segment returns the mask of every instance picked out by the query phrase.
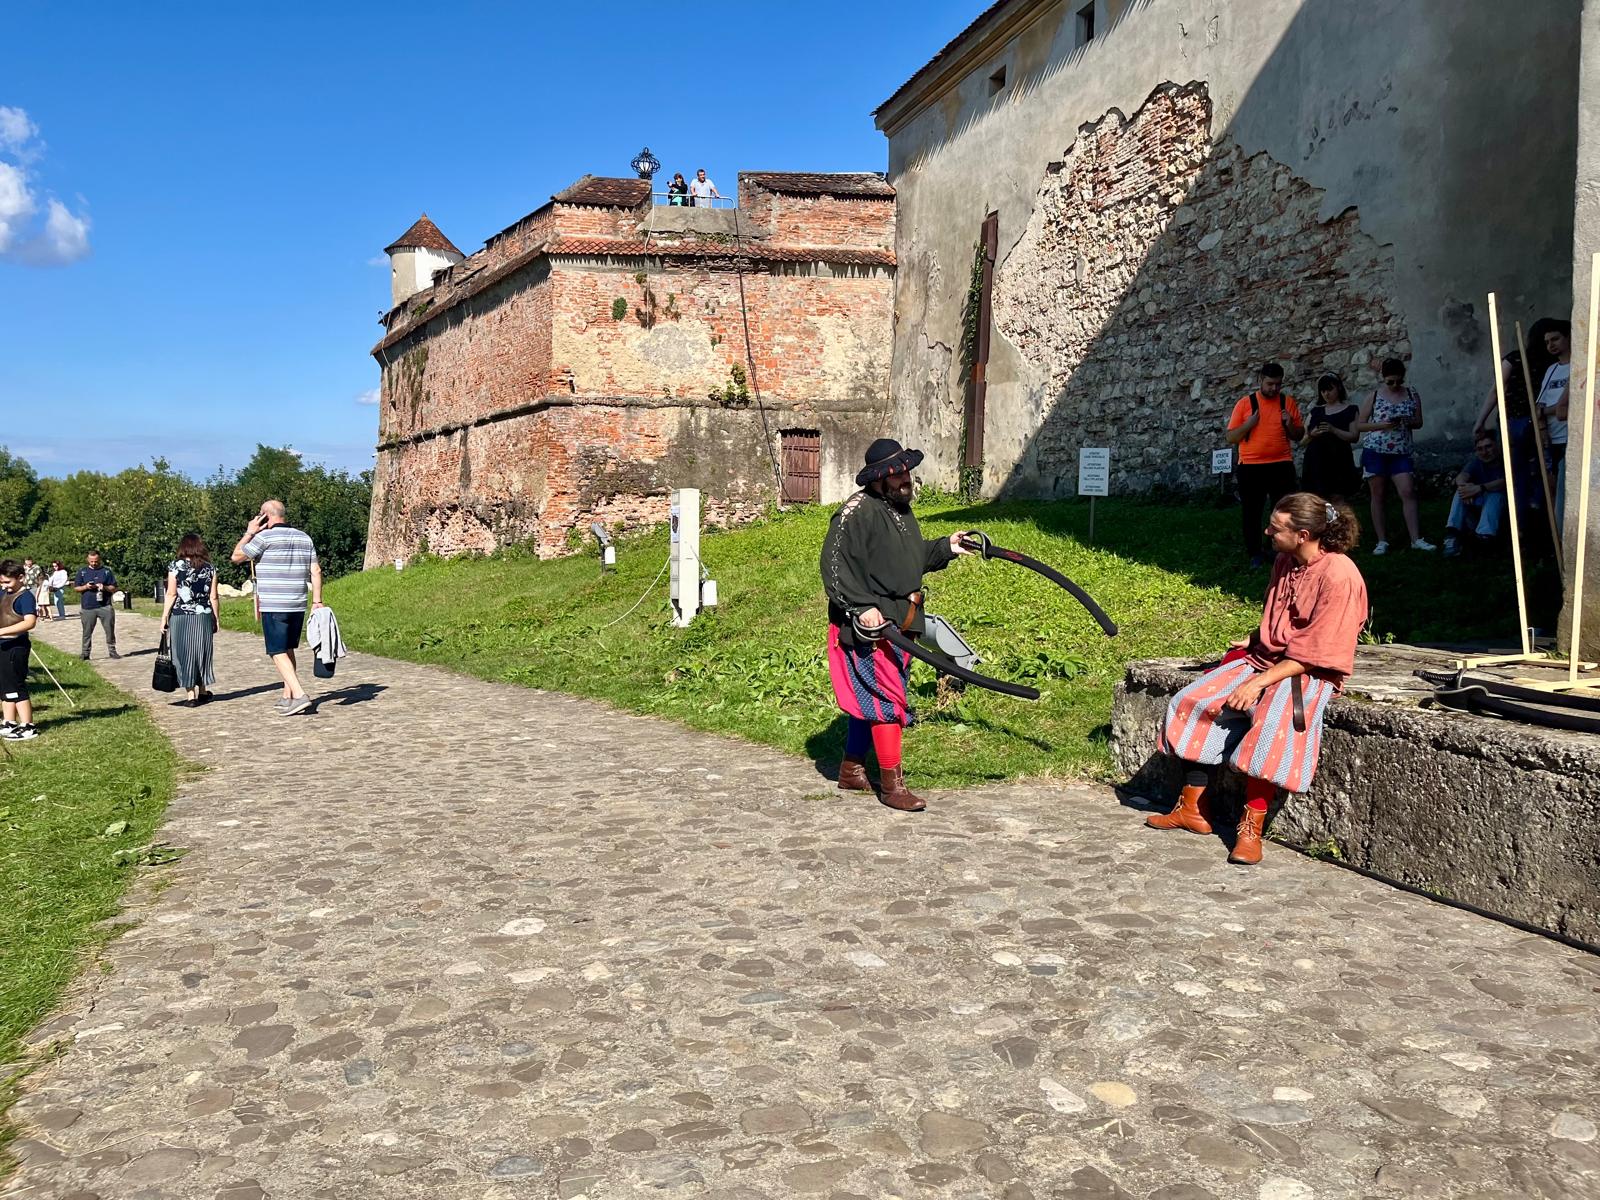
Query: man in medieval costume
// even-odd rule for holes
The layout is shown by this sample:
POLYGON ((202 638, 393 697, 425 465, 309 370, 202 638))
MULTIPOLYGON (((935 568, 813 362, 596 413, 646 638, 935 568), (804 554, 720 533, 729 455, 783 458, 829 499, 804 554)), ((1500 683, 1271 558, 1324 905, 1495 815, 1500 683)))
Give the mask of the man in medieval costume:
POLYGON ((910 639, 925 632, 921 577, 927 572, 942 569, 959 554, 970 553, 959 544, 960 532, 945 538, 923 539, 911 508, 913 486, 910 472, 924 460, 921 450, 908 450, 892 439, 881 438, 871 443, 855 482, 863 489, 851 496, 832 518, 821 553, 821 570, 829 607, 828 660, 836 701, 849 720, 845 750, 837 781, 840 790, 871 791, 865 764, 869 748, 877 753, 882 804, 901 811, 922 811, 926 803, 906 788, 901 755, 902 731, 908 720, 907 691, 911 655, 871 633, 890 623, 910 639))

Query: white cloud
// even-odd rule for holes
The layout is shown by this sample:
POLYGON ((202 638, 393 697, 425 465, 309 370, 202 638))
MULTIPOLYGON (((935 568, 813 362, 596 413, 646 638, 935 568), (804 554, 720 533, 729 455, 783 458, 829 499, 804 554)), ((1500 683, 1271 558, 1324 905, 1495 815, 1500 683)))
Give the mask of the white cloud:
POLYGON ((391 264, 388 256, 384 254, 380 254, 371 257, 365 261, 369 267, 387 267, 391 264))
POLYGON ((36 266, 64 265, 81 260, 90 254, 89 232, 91 225, 85 200, 79 196, 77 213, 53 196, 45 196, 43 223, 37 222, 41 198, 32 173, 26 168, 41 158, 45 144, 38 139, 38 128, 22 108, 0 105, 0 191, 0 257, 36 266))
POLYGON ((0 106, 0 152, 6 152, 27 161, 43 151, 43 144, 33 145, 38 136, 38 129, 23 109, 9 106, 0 106))
POLYGON ((43 229, 17 248, 16 257, 21 261, 34 266, 66 265, 87 257, 90 252, 88 235, 91 224, 87 214, 74 214, 62 203, 53 197, 48 200, 48 213, 43 229))
POLYGON ((4 253, 17 236, 36 209, 36 202, 29 186, 27 173, 19 166, 0 160, 0 253, 4 253))
POLYGON ((377 387, 365 390, 358 394, 355 399, 357 404, 373 406, 379 404, 381 397, 381 389, 377 387))

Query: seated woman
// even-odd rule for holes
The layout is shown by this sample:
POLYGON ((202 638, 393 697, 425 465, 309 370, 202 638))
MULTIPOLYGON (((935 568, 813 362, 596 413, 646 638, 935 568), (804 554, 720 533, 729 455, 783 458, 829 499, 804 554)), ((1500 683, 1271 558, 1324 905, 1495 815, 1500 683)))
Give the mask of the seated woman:
POLYGON ((1246 802, 1229 862, 1254 865, 1262 858, 1261 838, 1269 804, 1280 787, 1294 793, 1307 790, 1316 771, 1324 709, 1352 672, 1358 636, 1368 616, 1367 585, 1348 554, 1358 543, 1360 527, 1350 507, 1304 491, 1286 496, 1275 505, 1266 533, 1277 555, 1259 628, 1250 639, 1234 642, 1222 662, 1172 698, 1160 737, 1160 750, 1190 764, 1178 803, 1170 813, 1150 816, 1145 823, 1152 828, 1213 832, 1203 806, 1215 767, 1226 760, 1245 775, 1246 802))

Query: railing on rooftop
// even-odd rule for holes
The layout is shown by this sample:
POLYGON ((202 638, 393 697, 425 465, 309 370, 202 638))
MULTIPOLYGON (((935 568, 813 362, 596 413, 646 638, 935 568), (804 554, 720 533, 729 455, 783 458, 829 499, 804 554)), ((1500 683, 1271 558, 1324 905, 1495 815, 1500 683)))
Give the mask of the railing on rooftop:
POLYGON ((722 209, 731 209, 737 206, 736 198, 719 196, 713 197, 702 197, 674 195, 664 192, 651 192, 652 204, 656 206, 687 207, 722 209))

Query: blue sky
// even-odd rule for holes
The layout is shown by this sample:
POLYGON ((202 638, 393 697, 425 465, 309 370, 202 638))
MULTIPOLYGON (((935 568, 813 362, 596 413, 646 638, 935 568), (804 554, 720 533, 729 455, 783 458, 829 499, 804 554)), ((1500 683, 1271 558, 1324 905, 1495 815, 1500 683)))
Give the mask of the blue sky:
POLYGON ((628 160, 647 143, 668 170, 701 167, 730 195, 739 169, 884 170, 887 154, 869 112, 985 6, 984 0, 816 0, 803 4, 379 4, 56 3, 10 0, 0 18, 7 48, 0 63, 0 442, 48 475, 131 466, 160 455, 194 476, 244 463, 257 442, 296 446, 311 460, 357 471, 371 465, 377 409, 360 400, 379 383, 369 352, 390 297, 383 248, 424 210, 467 253, 583 173, 628 174, 628 160))

